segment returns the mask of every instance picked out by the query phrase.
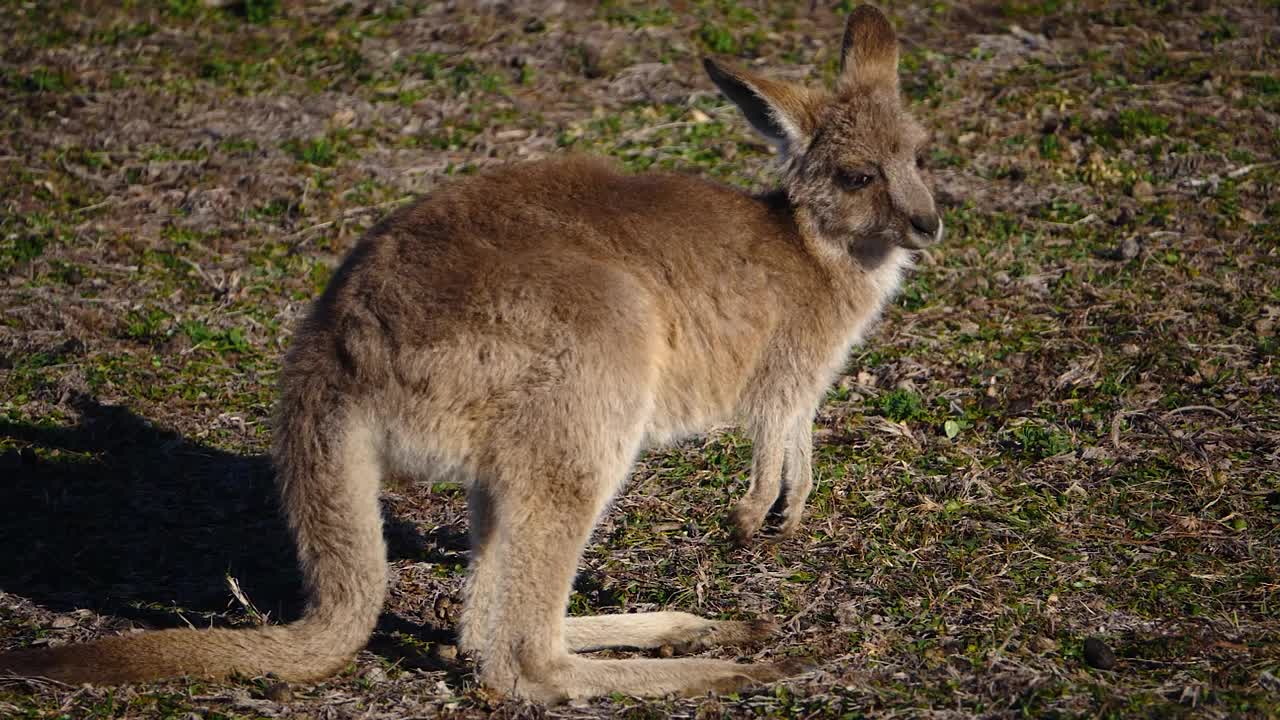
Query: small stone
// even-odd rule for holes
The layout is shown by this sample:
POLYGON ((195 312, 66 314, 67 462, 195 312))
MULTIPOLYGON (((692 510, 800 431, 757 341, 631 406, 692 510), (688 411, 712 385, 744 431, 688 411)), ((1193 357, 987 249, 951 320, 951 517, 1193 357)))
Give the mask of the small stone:
POLYGON ((55 618, 51 623, 51 627, 58 629, 66 629, 75 626, 77 623, 75 619, 67 615, 63 615, 55 618))
POLYGON ((433 647, 433 654, 436 659, 442 662, 450 663, 456 661, 458 654, 458 649, 455 645, 443 644, 438 644, 433 647))
MULTIPOLYGON (((1103 447, 1096 446, 1092 446, 1082 450, 1081 455, 1082 459, 1100 461, 1111 460, 1115 458, 1110 451, 1103 447)), ((1087 497, 1087 493, 1079 484, 1074 484, 1068 488, 1068 493, 1075 491, 1082 497, 1087 497)))
POLYGON ((1099 669, 1108 670, 1114 668, 1116 661, 1116 657, 1113 651, 1104 641, 1096 637, 1090 637, 1085 640, 1083 651, 1084 660, 1089 666, 1099 669))
POLYGON ((387 681, 388 677, 385 671, 380 667, 375 666, 371 668, 363 674, 363 679, 370 683, 381 683, 387 681))
POLYGON ((442 595, 436 599, 434 606, 434 611, 436 616, 440 619, 448 623, 453 623, 458 620, 460 613, 460 607, 450 596, 442 595))
POLYGON ((575 48, 580 69, 582 75, 589 79, 598 79, 609 74, 608 64, 602 48, 598 45, 593 43, 583 43, 575 48))
POLYGON ((84 342, 77 338, 68 338, 59 345, 55 351, 57 355, 62 356, 83 354, 85 350, 85 346, 84 342))
POLYGON ((724 717, 726 713, 723 706, 718 699, 710 698, 705 700, 698 706, 694 716, 694 720, 709 720, 724 717))
POLYGON ((293 697, 292 690, 288 682, 280 681, 271 684, 267 686, 264 692, 264 698, 278 703, 283 703, 291 701, 293 697))
POLYGON ((1259 685, 1273 693, 1280 693, 1280 680, 1273 674, 1263 669, 1259 676, 1259 685))
POLYGON ((341 128, 348 128, 352 126, 356 118, 355 112, 349 108, 342 108, 335 112, 331 118, 331 124, 336 127, 341 128))
POLYGON ((1136 238, 1132 236, 1127 236, 1120 242, 1115 251, 1115 258, 1126 261, 1137 257, 1140 251, 1140 246, 1136 238))
POLYGON ((835 615, 842 627, 854 627, 859 624, 863 615, 861 611, 860 603, 856 601, 847 601, 837 606, 835 615))
POLYGON ((977 133, 973 132, 966 132, 957 137, 957 143, 961 146, 967 146, 972 144, 978 137, 977 133))
POLYGON ((1155 193, 1154 188, 1150 182, 1144 180, 1140 180, 1133 185, 1131 192, 1132 196, 1136 199, 1145 201, 1155 198, 1155 193))

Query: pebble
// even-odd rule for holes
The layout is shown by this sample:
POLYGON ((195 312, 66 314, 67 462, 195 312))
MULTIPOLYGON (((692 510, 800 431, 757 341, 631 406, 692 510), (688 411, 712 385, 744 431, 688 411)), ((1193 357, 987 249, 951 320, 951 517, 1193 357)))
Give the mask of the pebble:
POLYGON ((440 644, 433 647, 433 654, 437 660, 448 663, 456 661, 458 654, 457 646, 445 644, 440 644))
POLYGON ((288 682, 281 681, 273 683, 266 687, 264 693, 264 697, 269 700, 280 703, 289 702, 293 697, 292 690, 288 682))
POLYGON ((342 108, 335 112, 331 117, 330 121, 333 126, 340 128, 349 128, 354 124, 356 117, 355 112, 349 108, 342 108))
POLYGON ((1117 258, 1123 260, 1130 260, 1136 257, 1140 251, 1140 246, 1136 238, 1132 236, 1127 236, 1120 243, 1115 252, 1117 258))
POLYGON ((1113 651, 1104 641, 1096 637, 1090 637, 1085 640, 1083 651, 1084 661, 1091 667, 1105 670, 1112 669, 1116 664, 1116 657, 1113 651))

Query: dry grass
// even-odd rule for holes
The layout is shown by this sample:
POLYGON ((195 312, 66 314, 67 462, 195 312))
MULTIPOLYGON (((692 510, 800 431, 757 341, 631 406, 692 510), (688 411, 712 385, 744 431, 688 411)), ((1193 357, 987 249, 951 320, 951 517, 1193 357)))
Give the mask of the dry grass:
MULTIPOLYGON (((1227 717, 1280 715, 1280 626, 1277 515, 1280 511, 1280 203, 1280 34, 1277 2, 1012 0, 972 5, 905 3, 890 9, 904 36, 903 84, 936 137, 930 164, 951 235, 923 264, 821 412, 817 489, 803 538, 737 551, 727 545, 723 513, 744 486, 750 447, 732 432, 647 457, 587 554, 573 612, 672 607, 712 615, 773 615, 785 629, 759 656, 807 655, 820 661, 812 675, 741 697, 651 703, 621 698, 547 711, 495 700, 447 650, 465 561, 463 495, 451 486, 387 493, 395 591, 378 636, 347 673, 325 684, 281 690, 265 680, 78 689, 23 682, 0 683, 0 717, 838 716, 1227 717), (1115 652, 1112 668, 1087 653, 1091 635, 1115 652)), ((831 78, 841 19, 831 4, 693 1, 664 6, 635 2, 533 4, 245 3, 218 10, 192 0, 158 2, 4 4, 0 20, 0 468, 0 648, 73 641, 132 627, 269 623, 296 611, 297 580, 287 538, 274 512, 265 448, 275 372, 293 320, 355 238, 389 208, 473 168, 577 149, 614 154, 636 169, 673 166, 757 188, 769 183, 768 155, 696 69, 702 52, 735 54, 794 78, 831 78)))

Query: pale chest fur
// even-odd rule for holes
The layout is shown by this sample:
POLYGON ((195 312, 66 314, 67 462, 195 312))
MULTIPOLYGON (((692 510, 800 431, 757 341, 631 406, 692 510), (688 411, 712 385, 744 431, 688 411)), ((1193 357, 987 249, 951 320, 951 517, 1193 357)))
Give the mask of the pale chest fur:
POLYGON ((894 248, 883 263, 874 270, 865 274, 864 296, 853 319, 848 325, 845 336, 833 346, 831 352, 815 380, 814 392, 820 397, 847 363, 851 349, 862 341, 866 333, 880 316, 884 307, 896 294, 901 286, 904 274, 912 266, 911 253, 900 248, 894 248))
MULTIPOLYGON (((753 369, 732 382, 715 371, 725 368, 704 368, 706 374, 682 373, 680 382, 662 382, 646 426, 646 446, 663 445, 686 436, 706 432, 713 427, 731 423, 750 425, 765 418, 812 412, 839 371, 845 367, 852 346, 860 342, 899 287, 905 270, 910 267, 910 253, 895 248, 881 265, 850 285, 849 313, 820 322, 821 330, 809 324, 817 318, 799 317, 782 319, 773 331, 760 337, 760 354, 753 369), (732 386, 733 390, 718 397, 702 384, 732 386)), ((684 347, 677 358, 669 358, 671 365, 695 365, 701 368, 718 355, 711 347, 684 347)))

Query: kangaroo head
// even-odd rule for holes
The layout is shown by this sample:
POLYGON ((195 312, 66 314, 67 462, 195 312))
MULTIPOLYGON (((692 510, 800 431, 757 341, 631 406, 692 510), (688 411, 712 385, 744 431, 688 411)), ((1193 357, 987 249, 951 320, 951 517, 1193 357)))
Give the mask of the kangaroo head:
POLYGON ((853 11, 845 28, 839 78, 834 89, 813 89, 767 78, 706 59, 703 66, 720 90, 738 105, 752 126, 780 149, 784 159, 784 188, 800 219, 830 252, 850 255, 864 267, 875 264, 894 246, 921 249, 942 238, 942 223, 918 165, 928 133, 903 108, 898 85, 898 40, 890 24, 880 11, 864 4, 853 11))

